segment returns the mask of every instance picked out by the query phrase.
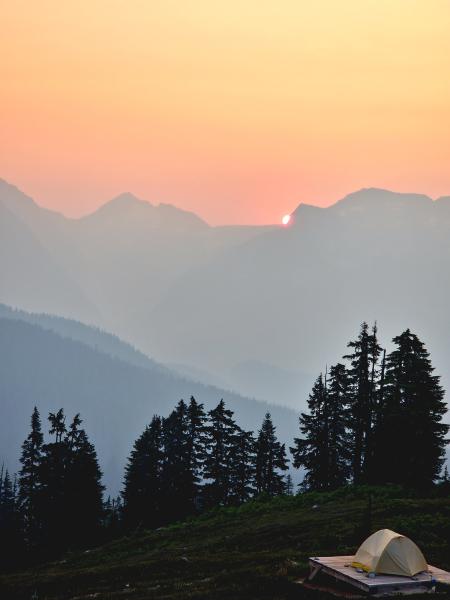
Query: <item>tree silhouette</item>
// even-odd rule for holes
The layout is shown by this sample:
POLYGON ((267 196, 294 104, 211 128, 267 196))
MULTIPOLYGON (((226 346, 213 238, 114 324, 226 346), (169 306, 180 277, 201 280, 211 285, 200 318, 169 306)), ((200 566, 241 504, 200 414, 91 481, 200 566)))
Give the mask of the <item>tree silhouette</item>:
POLYGON ((295 495, 294 494, 294 486, 292 478, 292 477, 289 472, 286 476, 285 481, 285 494, 289 496, 295 495))
POLYGON ((142 434, 135 442, 125 470, 125 476, 123 496, 124 503, 123 512, 126 526, 130 527, 142 524, 148 527, 155 527, 161 523, 162 515, 162 484, 161 480, 163 459, 162 444, 162 424, 160 416, 154 416, 151 423, 147 426, 142 434))
POLYGON ((325 391, 327 408, 325 417, 328 421, 325 434, 327 438, 325 445, 328 453, 327 464, 327 476, 324 488, 329 489, 335 489, 346 484, 350 475, 350 465, 351 459, 349 425, 349 377, 344 364, 338 363, 330 368, 325 391))
POLYGON ((207 428, 207 433, 208 441, 204 475, 206 479, 204 490, 205 506, 213 506, 226 505, 229 501, 231 486, 233 465, 232 460, 236 436, 238 429, 233 417, 233 412, 225 408, 225 404, 222 399, 217 406, 208 413, 209 421, 207 428))
POLYGON ((230 451, 230 475, 228 501, 229 504, 238 505, 243 503, 250 499, 254 494, 255 490, 254 480, 255 476, 255 441, 253 437, 253 432, 244 430, 237 428, 233 437, 233 442, 230 451))
POLYGON ((293 458, 293 464, 295 468, 305 468, 306 472, 301 487, 305 490, 322 490, 328 488, 329 452, 328 443, 329 443, 327 430, 328 426, 328 419, 327 394, 323 375, 321 374, 315 382, 307 402, 309 413, 302 413, 299 419, 300 431, 304 437, 294 439, 294 446, 290 448, 293 458))
POLYGON ((191 510, 189 499, 192 490, 191 486, 192 482, 189 460, 188 445, 188 410, 185 402, 181 400, 167 418, 163 419, 162 430, 163 461, 162 474, 162 502, 164 522, 170 522, 184 518, 191 510))
POLYGON ((200 508, 201 500, 201 484, 206 457, 206 446, 207 442, 206 435, 206 415, 202 404, 198 403, 192 396, 187 409, 187 420, 186 461, 187 465, 186 480, 186 495, 187 509, 188 513, 194 513, 200 508))
POLYGON ((89 543, 95 539, 102 516, 102 496, 101 473, 99 468, 95 449, 89 441, 85 431, 80 426, 82 422, 78 413, 66 429, 64 412, 61 408, 57 413, 49 413, 50 426, 49 433, 55 436, 53 441, 44 445, 40 473, 42 512, 47 548, 51 555, 69 547, 76 547, 81 543, 89 543))
POLYGON ((417 489, 428 489, 438 478, 442 468, 447 442, 445 438, 449 427, 441 421, 446 411, 443 389, 440 385, 440 377, 433 374, 433 369, 428 352, 417 336, 408 329, 392 340, 397 347, 387 356, 384 390, 383 410, 380 419, 375 457, 377 477, 379 481, 397 483, 417 489))
POLYGON ((257 493, 265 493, 271 496, 282 494, 284 491, 284 479, 281 472, 287 470, 287 461, 285 449, 285 445, 280 443, 276 437, 276 429, 272 422, 270 413, 266 413, 256 441, 256 455, 255 478, 256 489, 257 493))
POLYGON ((18 507, 16 476, 12 479, 7 469, 2 466, 0 473, 0 537, 1 541, 0 548, 0 557, 3 567, 8 566, 12 566, 22 553, 22 545, 20 521, 20 515, 18 507))
POLYGON ((103 509, 103 487, 101 483, 101 472, 99 467, 95 448, 90 442, 86 433, 81 427, 82 421, 78 413, 73 419, 66 436, 67 452, 67 460, 65 472, 64 491, 64 499, 66 518, 66 528, 68 545, 77 547, 81 543, 90 543, 97 538, 102 517, 103 509))
POLYGON ((349 378, 351 386, 350 404, 351 422, 352 472, 353 481, 358 484, 367 481, 371 478, 370 472, 373 452, 372 433, 374 414, 374 405, 376 397, 376 366, 381 350, 377 340, 377 328, 375 324, 371 333, 367 324, 363 322, 357 339, 348 343, 348 347, 353 351, 349 354, 345 355, 344 359, 350 360, 349 378))
POLYGON ((42 534, 42 519, 41 476, 43 437, 39 412, 35 406, 31 418, 31 430, 28 436, 22 445, 22 452, 20 460, 22 466, 19 475, 19 495, 18 499, 23 522, 23 527, 25 540, 29 549, 36 547, 40 543, 42 534))

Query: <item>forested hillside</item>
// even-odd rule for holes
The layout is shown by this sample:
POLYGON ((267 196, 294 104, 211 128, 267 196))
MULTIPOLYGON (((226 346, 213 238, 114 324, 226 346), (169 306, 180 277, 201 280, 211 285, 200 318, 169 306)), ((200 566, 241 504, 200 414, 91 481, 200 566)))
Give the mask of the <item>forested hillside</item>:
POLYGON ((243 427, 254 430, 269 409, 284 441, 293 439, 296 427, 296 416, 293 411, 277 406, 272 406, 222 390, 184 379, 149 361, 148 367, 138 367, 80 342, 59 335, 37 325, 3 317, 0 321, 0 456, 10 471, 15 471, 21 442, 26 436, 29 418, 35 404, 44 416, 63 407, 69 415, 80 412, 85 420, 87 431, 97 448, 104 473, 104 483, 111 492, 116 493, 121 485, 124 464, 135 439, 155 413, 165 416, 180 398, 189 399, 192 394, 209 409, 216 405, 221 398, 234 410, 243 427))

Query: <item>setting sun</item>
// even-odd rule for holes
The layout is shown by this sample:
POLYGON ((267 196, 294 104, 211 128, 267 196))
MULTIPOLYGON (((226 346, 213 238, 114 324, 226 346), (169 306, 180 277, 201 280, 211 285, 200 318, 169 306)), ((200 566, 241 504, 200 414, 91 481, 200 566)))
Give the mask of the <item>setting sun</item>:
POLYGON ((195 212, 212 225, 279 223, 280 197, 322 206, 330 205, 350 191, 370 185, 404 191, 416 190, 435 197, 449 193, 450 91, 447 74, 450 67, 450 3, 439 0, 428 2, 416 0, 362 0, 303 2, 288 0, 261 2, 160 1, 156 2, 89 0, 68 1, 46 0, 39 2, 3 2, 1 51, 2 101, 0 129, 3 151, 1 177, 18 185, 41 204, 74 217, 88 213, 126 189, 151 202, 170 203, 195 212))
POLYGON ((291 215, 287 214, 282 217, 282 223, 285 227, 286 226, 290 223, 291 219, 291 215))

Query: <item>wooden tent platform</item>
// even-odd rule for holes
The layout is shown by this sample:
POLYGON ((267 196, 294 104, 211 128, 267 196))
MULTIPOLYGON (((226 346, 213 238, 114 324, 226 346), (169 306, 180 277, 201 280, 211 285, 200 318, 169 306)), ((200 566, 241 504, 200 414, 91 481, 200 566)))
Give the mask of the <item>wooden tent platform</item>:
POLYGON ((403 594, 431 592, 437 583, 450 586, 450 573, 433 566, 429 565, 427 573, 420 573, 413 577, 408 577, 385 575, 377 575, 369 578, 366 572, 358 572, 355 568, 350 566, 354 558, 353 556, 336 556, 332 557, 314 557, 309 559, 311 569, 308 582, 312 581, 318 574, 322 573, 334 579, 348 584, 366 594, 377 596, 393 594, 403 594))

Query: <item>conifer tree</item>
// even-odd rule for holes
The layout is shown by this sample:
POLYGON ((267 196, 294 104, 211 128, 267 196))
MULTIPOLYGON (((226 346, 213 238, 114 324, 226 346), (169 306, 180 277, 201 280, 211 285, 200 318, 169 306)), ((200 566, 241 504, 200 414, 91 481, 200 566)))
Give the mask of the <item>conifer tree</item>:
POLYGON ((187 404, 181 399, 176 407, 168 417, 163 420, 162 429, 163 452, 164 456, 162 474, 162 499, 164 511, 163 517, 165 522, 171 522, 183 518, 191 512, 190 496, 192 491, 192 481, 189 461, 188 442, 188 433, 189 425, 187 404))
POLYGON ((376 397, 376 381, 377 363, 381 350, 377 340, 377 328, 375 324, 371 333, 367 324, 363 321, 358 338, 354 341, 349 342, 348 346, 353 352, 343 357, 350 361, 349 375, 351 386, 351 393, 350 412, 352 459, 352 475, 354 483, 360 483, 371 479, 370 473, 373 450, 372 435, 374 416, 374 405, 376 397))
POLYGON ((113 498, 109 496, 104 504, 103 515, 103 526, 105 533, 104 538, 108 540, 113 539, 119 535, 121 531, 121 527, 122 523, 121 519, 123 508, 120 496, 113 498))
POLYGON ((206 416, 203 405, 197 402, 192 395, 187 410, 187 443, 186 448, 187 458, 186 491, 187 511, 190 513, 194 512, 200 508, 201 496, 201 482, 206 456, 206 416))
POLYGON ((21 535, 20 518, 17 499, 17 491, 16 476, 12 480, 8 471, 2 467, 0 477, 0 557, 3 567, 8 566, 12 566, 21 554, 21 535))
POLYGON ((67 433, 67 460, 64 478, 64 499, 66 518, 67 543, 71 546, 77 546, 81 543, 90 543, 95 540, 98 535, 103 513, 103 487, 101 483, 101 472, 99 467, 95 448, 90 442, 86 433, 81 427, 82 421, 78 413, 73 419, 67 433))
POLYGON ((350 438, 348 428, 349 379, 347 371, 342 362, 330 367, 326 390, 326 400, 327 410, 325 416, 328 421, 325 434, 327 436, 326 445, 328 456, 327 464, 328 468, 326 489, 335 489, 346 484, 350 475, 350 438))
POLYGON ((3 471, 2 467, 2 477, 0 489, 0 499, 2 510, 2 515, 4 522, 10 524, 12 515, 16 508, 16 496, 13 483, 7 469, 3 471))
POLYGON ((286 476, 285 481, 285 494, 289 496, 295 495, 294 494, 294 486, 291 474, 289 472, 286 476))
POLYGON ((326 388, 322 373, 315 382, 307 402, 309 413, 302 413, 299 419, 300 431, 304 437, 294 439, 294 447, 290 448, 293 459, 293 464, 295 468, 303 467, 306 471, 301 487, 305 490, 322 490, 328 487, 328 464, 329 458, 327 428, 326 422, 328 418, 327 410, 326 388))
POLYGON ((162 484, 161 480, 163 460, 162 443, 162 421, 160 417, 155 415, 140 437, 135 442, 125 470, 125 478, 123 496, 124 503, 123 510, 125 523, 128 527, 142 524, 146 527, 154 527, 160 524, 162 517, 162 484))
POLYGON ((449 427, 441 421, 447 409, 439 376, 434 375, 428 351, 416 335, 408 329, 393 339, 396 348, 387 356, 383 408, 375 456, 376 471, 379 481, 396 483, 418 489, 427 489, 437 480, 442 468, 447 442, 445 438, 449 427))
POLYGON ((58 552, 67 545, 67 539, 65 533, 67 515, 65 509, 66 496, 65 491, 65 475, 68 456, 68 447, 67 440, 63 437, 66 433, 65 416, 62 408, 56 413, 50 413, 48 417, 50 425, 49 432, 55 439, 43 445, 43 454, 41 464, 41 501, 43 522, 48 552, 53 554, 58 552))
POLYGON ((230 448, 230 473, 229 490, 227 504, 239 505, 247 501, 254 495, 255 489, 254 485, 255 469, 255 440, 251 431, 245 431, 237 427, 233 437, 233 442, 230 448))
POLYGON ((65 423, 65 416, 62 408, 55 413, 49 413, 48 419, 51 426, 49 431, 50 435, 55 435, 55 444, 62 443, 63 439, 63 436, 67 431, 65 423))
POLYGON ((67 430, 64 413, 61 408, 57 413, 49 413, 50 434, 55 436, 53 441, 44 445, 41 466, 41 497, 44 528, 49 552, 53 554, 67 547, 75 547, 81 543, 90 543, 96 537, 102 514, 102 496, 101 473, 99 468, 95 449, 89 441, 85 431, 80 427, 82 420, 76 414, 67 430))
POLYGON ((41 477, 41 470, 43 439, 40 416, 36 406, 34 408, 31 418, 31 430, 27 438, 22 445, 22 452, 20 460, 22 466, 19 475, 19 504, 23 521, 23 526, 25 538, 29 547, 33 547, 39 544, 42 532, 41 477))
POLYGON ((348 478, 350 469, 349 460, 348 408, 349 380, 345 366, 340 363, 331 367, 327 379, 320 375, 314 385, 308 400, 309 413, 302 413, 299 420, 300 430, 304 437, 294 439, 295 446, 290 449, 294 459, 293 463, 296 468, 304 467, 306 472, 302 485, 302 489, 313 490, 323 490, 334 489, 346 483, 348 478))
POLYGON ((270 413, 266 413, 262 426, 258 433, 256 444, 255 481, 256 493, 265 493, 271 496, 279 495, 284 492, 284 480, 282 472, 287 470, 287 461, 285 449, 285 445, 280 443, 276 437, 276 429, 272 422, 270 413))
POLYGON ((208 412, 209 422, 207 430, 208 443, 204 475, 206 479, 204 487, 204 496, 206 506, 213 506, 226 505, 230 500, 229 496, 231 488, 232 470, 233 466, 232 461, 232 453, 237 431, 237 426, 233 418, 233 412, 225 408, 225 404, 222 398, 217 407, 208 412))

